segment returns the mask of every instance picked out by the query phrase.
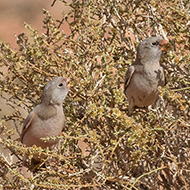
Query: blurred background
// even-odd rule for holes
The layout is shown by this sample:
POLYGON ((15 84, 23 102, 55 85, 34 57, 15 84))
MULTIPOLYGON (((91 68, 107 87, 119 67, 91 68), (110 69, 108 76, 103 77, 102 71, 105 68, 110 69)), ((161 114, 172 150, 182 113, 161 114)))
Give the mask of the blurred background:
POLYGON ((43 11, 41 10, 45 9, 49 11, 55 18, 56 19, 61 19, 62 11, 66 9, 61 2, 57 1, 52 7, 53 0, 47 0, 43 1, 35 0, 16 0, 18 1, 10 0, 1 0, 0 3, 0 41, 3 41, 9 44, 13 48, 17 48, 15 35, 17 35, 23 32, 25 32, 24 23, 31 24, 32 28, 38 30, 39 33, 43 32, 43 27, 42 29, 43 21, 43 11))

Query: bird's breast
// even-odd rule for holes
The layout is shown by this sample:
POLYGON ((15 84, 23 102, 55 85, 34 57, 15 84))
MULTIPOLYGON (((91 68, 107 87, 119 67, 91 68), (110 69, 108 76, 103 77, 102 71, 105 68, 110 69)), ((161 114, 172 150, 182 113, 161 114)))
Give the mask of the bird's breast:
POLYGON ((33 129, 36 134, 36 136, 39 136, 40 138, 48 136, 55 136, 59 135, 59 134, 62 130, 64 123, 65 117, 63 113, 61 114, 59 114, 59 113, 47 119, 41 120, 38 118, 36 118, 36 122, 34 119, 33 126, 34 126, 33 129))
POLYGON ((158 85, 158 77, 159 69, 155 67, 147 67, 149 68, 143 67, 144 68, 140 67, 142 68, 136 69, 126 90, 126 94, 129 99, 133 98, 134 102, 134 104, 140 107, 147 106, 153 104, 156 99, 157 99, 158 95, 158 89, 157 91, 158 85))
POLYGON ((27 145, 25 146, 32 146, 34 145, 39 146, 43 148, 50 147, 58 142, 57 140, 51 140, 47 142, 44 142, 44 141, 40 139, 43 138, 57 136, 61 133, 64 126, 65 117, 63 112, 64 111, 60 110, 56 114, 50 117, 45 119, 41 119, 40 117, 36 116, 33 120, 30 127, 28 129, 25 134, 23 139, 23 143, 27 145))

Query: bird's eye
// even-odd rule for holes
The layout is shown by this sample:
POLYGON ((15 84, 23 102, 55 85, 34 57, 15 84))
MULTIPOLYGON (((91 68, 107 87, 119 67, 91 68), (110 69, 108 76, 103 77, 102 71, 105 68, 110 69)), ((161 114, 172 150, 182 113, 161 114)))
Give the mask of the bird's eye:
POLYGON ((153 46, 158 45, 158 44, 157 40, 156 42, 152 42, 152 44, 153 46))
POLYGON ((63 83, 59 83, 58 86, 58 87, 62 87, 63 85, 63 83))

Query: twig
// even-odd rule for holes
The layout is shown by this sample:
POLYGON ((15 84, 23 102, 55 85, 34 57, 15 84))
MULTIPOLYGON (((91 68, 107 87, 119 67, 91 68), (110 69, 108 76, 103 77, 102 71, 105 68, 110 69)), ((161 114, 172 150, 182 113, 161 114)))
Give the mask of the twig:
MULTIPOLYGON (((167 166, 163 166, 165 167, 158 168, 149 172, 145 173, 137 178, 132 184, 133 186, 143 177, 151 174, 156 172, 160 170, 162 170, 166 168, 167 168, 167 166)), ((132 189, 132 188, 133 187, 129 188, 132 189)))
POLYGON ((51 6, 55 6, 54 5, 57 0, 54 0, 52 4, 51 5, 51 6))

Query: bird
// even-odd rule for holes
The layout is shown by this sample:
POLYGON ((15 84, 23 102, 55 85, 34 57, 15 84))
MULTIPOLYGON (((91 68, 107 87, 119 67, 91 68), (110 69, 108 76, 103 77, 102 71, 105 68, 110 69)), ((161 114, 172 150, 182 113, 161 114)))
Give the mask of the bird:
POLYGON ((124 93, 128 99, 129 105, 128 112, 130 117, 132 115, 136 107, 147 107, 151 105, 155 108, 157 108, 159 104, 159 99, 158 86, 164 86, 166 82, 165 79, 164 70, 160 63, 161 56, 163 51, 167 50, 169 42, 160 36, 152 36, 154 37, 149 37, 144 40, 138 45, 137 50, 137 54, 136 59, 132 65, 128 69, 125 76, 124 87, 124 93))
POLYGON ((69 89, 68 85, 70 78, 56 77, 46 84, 41 97, 41 101, 29 114, 25 120, 23 126, 22 131, 20 136, 21 142, 22 143, 28 147, 33 147, 31 146, 35 145, 38 147, 45 148, 49 147, 50 150, 52 150, 58 142, 58 140, 50 140, 45 142, 41 138, 51 137, 58 136, 62 131, 64 127, 65 117, 62 104, 68 93, 69 89))

